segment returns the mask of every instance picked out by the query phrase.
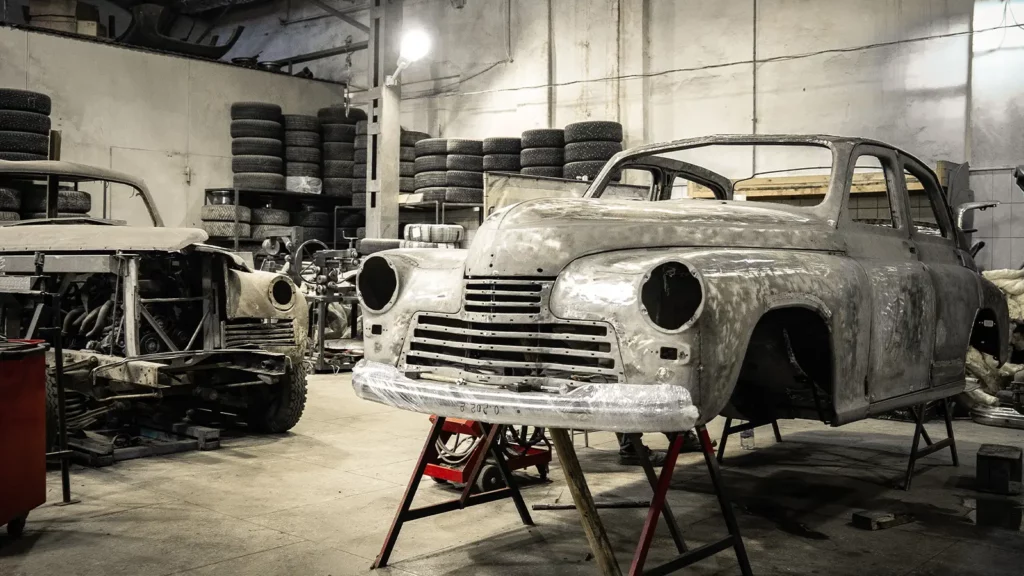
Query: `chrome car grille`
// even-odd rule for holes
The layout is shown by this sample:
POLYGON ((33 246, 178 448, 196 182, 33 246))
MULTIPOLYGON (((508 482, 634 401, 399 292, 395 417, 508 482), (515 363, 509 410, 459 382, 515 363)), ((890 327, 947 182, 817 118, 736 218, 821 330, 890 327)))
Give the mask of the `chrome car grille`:
POLYGON ((617 345, 613 332, 606 324, 593 322, 513 322, 477 322, 453 316, 419 314, 405 348, 405 365, 411 367, 449 367, 477 377, 472 379, 484 382, 528 378, 562 379, 586 382, 618 382, 621 375, 617 345))
POLYGON ((269 322, 258 319, 244 319, 222 324, 222 340, 224 348, 239 348, 247 346, 295 346, 294 319, 269 322))

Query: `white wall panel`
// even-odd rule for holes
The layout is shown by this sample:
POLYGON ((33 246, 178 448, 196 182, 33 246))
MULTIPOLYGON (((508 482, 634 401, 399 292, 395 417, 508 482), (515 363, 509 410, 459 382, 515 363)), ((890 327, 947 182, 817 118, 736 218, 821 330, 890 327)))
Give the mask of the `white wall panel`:
POLYGON ((27 85, 28 43, 28 34, 24 31, 0 26, 0 86, 4 87, 24 89, 27 85))

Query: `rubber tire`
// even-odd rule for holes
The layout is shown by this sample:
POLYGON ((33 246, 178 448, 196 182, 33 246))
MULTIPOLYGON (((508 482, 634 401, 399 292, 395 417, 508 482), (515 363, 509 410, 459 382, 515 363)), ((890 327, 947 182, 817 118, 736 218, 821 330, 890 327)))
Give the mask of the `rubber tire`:
POLYGON ((233 238, 236 234, 236 230, 238 238, 251 238, 251 226, 247 223, 240 223, 236 225, 232 222, 210 221, 203 221, 200 226, 210 237, 217 238, 233 238))
MULTIPOLYGON (((64 212, 78 214, 88 213, 92 207, 90 194, 84 191, 64 190, 58 190, 58 212, 64 212)), ((21 212, 45 212, 46 190, 33 190, 21 193, 21 212)))
POLYGON ((621 123, 610 121, 587 121, 569 124, 565 128, 565 141, 566 145, 571 143, 591 141, 604 141, 621 142, 623 138, 623 131, 621 123))
POLYGON ((232 120, 258 120, 279 121, 282 116, 282 111, 280 106, 272 103, 240 101, 232 103, 230 109, 230 115, 232 120))
POLYGON ((416 152, 414 146, 401 146, 400 149, 399 160, 402 162, 414 162, 416 158, 416 152))
POLYGON ((460 187, 448 187, 445 192, 445 201, 455 203, 465 203, 482 204, 483 200, 483 189, 460 187))
POLYGON ((48 135, 51 127, 51 121, 48 115, 34 112, 4 110, 0 109, 0 130, 4 130, 35 133, 48 135))
POLYGON ((368 135, 368 120, 363 120, 356 122, 355 127, 355 135, 368 135))
POLYGON ((251 238, 255 240, 264 240, 271 236, 270 231, 279 231, 283 226, 287 226, 287 222, 282 225, 263 224, 251 225, 251 238))
POLYGON ((0 210, 17 212, 21 208, 22 200, 22 192, 16 189, 5 187, 0 187, 0 210))
POLYGON ((414 177, 415 173, 415 164, 412 162, 399 162, 399 176, 404 178, 405 177, 414 177))
POLYGON ((293 162, 288 162, 285 167, 285 173, 286 177, 296 177, 317 178, 321 178, 321 165, 317 163, 293 162))
POLYGON ((238 223, 251 223, 251 210, 245 206, 229 205, 205 205, 201 207, 201 213, 200 217, 202 222, 234 222, 237 214, 238 223))
POLYGON ((13 110, 33 112, 46 115, 51 114, 51 100, 48 95, 32 91, 12 89, 0 89, 0 109, 7 110, 13 110))
POLYGON ((362 192, 356 191, 356 186, 354 185, 354 189, 352 199, 352 206, 357 207, 366 207, 366 195, 365 191, 362 192))
MULTIPOLYGON (((424 155, 416 158, 414 162, 415 169, 415 173, 431 172, 436 171, 446 171, 448 155, 424 155)), ((481 166, 482 168, 482 159, 481 166)))
POLYGON ((22 218, 19 213, 14 211, 0 211, 0 222, 18 221, 22 218))
POLYGON ((303 240, 314 239, 328 243, 332 241, 331 232, 329 228, 304 226, 302 229, 302 236, 303 240))
POLYGON ((418 157, 415 161, 416 173, 432 171, 463 170, 466 171, 483 171, 483 156, 455 154, 449 155, 431 155, 418 157))
POLYGON ((564 149, 564 159, 565 163, 569 163, 585 161, 606 161, 623 149, 621 142, 603 141, 589 141, 585 142, 578 142, 567 144, 564 149))
POLYGON ((280 433, 288 431, 296 425, 302 416, 306 402, 307 393, 306 376, 303 370, 296 369, 294 363, 292 368, 281 383, 266 389, 258 390, 254 397, 250 397, 247 411, 249 428, 257 432, 266 433, 280 433))
POLYGON ((288 225, 290 222, 290 214, 284 210, 269 208, 253 208, 251 212, 250 222, 255 225, 277 225, 275 226, 288 225))
MULTIPOLYGON (((588 181, 593 181, 607 162, 605 161, 583 161, 568 163, 563 166, 563 178, 573 180, 579 179, 580 176, 585 176, 588 181)), ((612 178, 613 181, 618 181, 621 176, 613 173, 612 178)))
POLYGON ((483 173, 474 171, 463 171, 449 170, 447 173, 447 185, 455 187, 478 188, 483 188, 483 173))
POLYGON ((355 230, 355 235, 357 239, 364 239, 366 236, 366 228, 364 227, 357 227, 355 230))
POLYGON ((311 227, 330 227, 331 216, 328 212, 306 211, 301 211, 291 213, 291 223, 296 226, 311 227))
POLYGON ((521 138, 502 137, 495 137, 491 138, 484 138, 482 146, 482 155, 510 154, 514 154, 518 155, 522 148, 522 142, 521 138))
POLYGON ((353 193, 366 193, 366 181, 365 176, 361 178, 353 178, 353 193))
POLYGON ((367 165, 365 164, 353 163, 351 174, 352 178, 362 179, 366 179, 367 165))
POLYGON ((564 148, 558 147, 548 147, 546 148, 527 148, 522 150, 520 154, 520 163, 522 168, 541 166, 550 167, 555 166, 560 167, 564 165, 564 148))
POLYGON ((416 190, 416 193, 419 194, 424 202, 444 201, 448 187, 428 187, 416 190))
POLYGON ((320 121, 317 116, 307 115, 286 114, 282 116, 284 131, 305 131, 320 132, 320 121))
POLYGON ((368 118, 366 112, 359 108, 354 107, 350 107, 347 116, 345 112, 345 107, 340 105, 322 108, 318 110, 317 116, 322 124, 345 124, 354 125, 360 121, 364 121, 368 118))
POLYGON ((365 238, 356 241, 356 250, 361 255, 368 255, 387 250, 399 248, 401 241, 397 239, 387 239, 365 238))
POLYGON ((359 150, 360 149, 364 150, 368 148, 368 136, 364 135, 358 135, 353 138, 353 142, 355 149, 359 150))
POLYGON ((236 188, 262 190, 272 190, 279 191, 285 189, 285 177, 279 174, 257 173, 235 173, 233 179, 233 186, 236 188))
POLYGON ((529 167, 524 167, 520 170, 520 174, 525 175, 558 178, 563 178, 563 166, 533 166, 529 167))
POLYGON ((325 177, 323 180, 323 194, 327 196, 339 198, 351 198, 353 191, 353 179, 344 177, 325 177))
POLYGON ((446 187, 448 183, 447 177, 448 173, 447 171, 430 171, 426 172, 421 172, 415 175, 415 187, 417 191, 420 189, 425 188, 446 187))
POLYGON ((39 154, 16 152, 0 152, 0 160, 13 161, 38 161, 47 160, 47 154, 39 154))
POLYGON ((234 138, 263 138, 280 139, 283 132, 281 124, 275 121, 269 120, 256 120, 249 119, 245 120, 232 120, 230 127, 230 135, 234 138))
POLYGON ((399 188, 400 193, 412 193, 416 191, 415 184, 415 177, 400 177, 399 188))
POLYGON ((400 146, 405 147, 413 147, 419 141, 430 138, 429 134, 423 132, 411 131, 405 131, 403 130, 400 135, 400 146))
POLYGON ((285 149, 281 140, 274 138, 259 138, 241 137, 232 140, 232 154, 238 156, 249 155, 272 156, 280 157, 285 149))
POLYGON ((30 132, 14 131, 6 131, 0 131, 0 152, 16 152, 47 155, 49 139, 47 135, 39 134, 30 132))
POLYGON ((353 174, 354 166, 356 165, 353 161, 335 160, 328 160, 323 163, 323 176, 326 178, 348 178, 353 174))
POLYGON ((533 129, 524 131, 521 136, 521 141, 522 149, 535 148, 557 148, 565 146, 565 134, 563 129, 533 129))
POLYGON ((359 149, 354 151, 352 160, 355 162, 364 164, 367 163, 368 153, 367 149, 359 149))
POLYGON ((356 151, 353 144, 349 142, 323 142, 323 160, 353 160, 356 151))
POLYGON ((350 213, 340 218, 337 226, 344 228, 357 228, 365 225, 365 214, 355 213, 350 213))
POLYGON ((232 169, 233 173, 260 173, 281 174, 284 167, 284 161, 278 156, 250 155, 237 155, 232 158, 232 169))
POLYGON ((520 160, 520 156, 517 152, 516 154, 495 154, 485 155, 482 162, 484 171, 517 171, 521 169, 520 160))
POLYGON ((435 138, 427 138, 414 143, 417 157, 431 155, 463 154, 468 155, 483 156, 482 141, 478 140, 435 138))
POLYGON ((356 140, 355 129, 353 125, 345 124, 323 124, 322 127, 323 140, 326 142, 353 142, 356 140))
POLYGON ((321 147, 321 138, 319 133, 311 131, 291 131, 285 132, 284 141, 286 147, 321 147))
POLYGON ((319 164, 322 160, 321 148, 317 147, 290 146, 285 149, 284 158, 287 162, 302 162, 319 164))

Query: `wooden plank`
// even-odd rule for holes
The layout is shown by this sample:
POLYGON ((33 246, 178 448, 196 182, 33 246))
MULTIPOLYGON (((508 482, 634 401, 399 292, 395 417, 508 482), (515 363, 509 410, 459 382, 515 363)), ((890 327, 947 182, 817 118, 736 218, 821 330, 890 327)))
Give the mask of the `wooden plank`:
MULTIPOLYGON (((757 178, 738 181, 734 183, 734 193, 744 195, 749 199, 821 196, 827 194, 830 175, 817 175, 815 176, 790 176, 757 178)), ((851 186, 851 194, 881 194, 887 190, 884 174, 855 174, 851 186)), ((714 198, 712 190, 697 183, 689 182, 689 197, 707 199, 714 198)), ((907 188, 910 193, 923 192, 923 187, 917 179, 908 175, 907 188)))
POLYGON ((602 523, 580 466, 568 431, 564 429, 550 429, 551 435, 568 486, 579 514, 588 541, 602 574, 606 576, 621 576, 621 571, 616 560, 607 534, 602 523))

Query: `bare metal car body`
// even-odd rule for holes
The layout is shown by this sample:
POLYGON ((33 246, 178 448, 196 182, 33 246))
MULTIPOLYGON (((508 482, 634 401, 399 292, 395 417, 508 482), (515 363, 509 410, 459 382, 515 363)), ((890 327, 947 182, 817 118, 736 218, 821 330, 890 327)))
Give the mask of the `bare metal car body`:
POLYGON ((36 337, 55 320, 47 308, 39 305, 41 292, 61 294, 61 327, 67 386, 74 409, 68 415, 71 430, 88 428, 114 417, 123 424, 135 413, 166 409, 181 418, 190 410, 207 408, 239 414, 254 429, 274 432, 289 429, 301 415, 305 400, 305 376, 302 367, 309 310, 302 294, 288 276, 251 270, 240 257, 221 248, 204 244, 208 235, 200 229, 164 228, 144 182, 127 175, 94 167, 61 162, 0 162, 0 184, 17 188, 53 177, 64 183, 111 182, 130 186, 143 200, 156 227, 135 227, 87 217, 13 222, 0 227, 0 302, 6 337, 36 337))
POLYGON ((969 344, 1005 362, 1010 349, 1007 307, 997 288, 980 276, 934 172, 913 156, 881 142, 825 136, 715 136, 634 148, 612 158, 582 199, 539 199, 515 204, 488 217, 467 251, 391 250, 366 259, 359 281, 363 301, 366 363, 354 371, 353 386, 362 397, 408 409, 497 422, 627 431, 680 430, 723 414, 761 422, 773 418, 814 418, 837 426, 886 411, 956 394, 965 387, 965 358, 969 344), (734 201, 732 181, 700 167, 655 155, 712 145, 811 145, 832 151, 831 175, 823 202, 813 207, 734 201), (891 228, 855 223, 847 208, 856 157, 866 152, 882 160, 893 200, 891 228), (653 171, 649 203, 600 198, 614 172, 635 166, 653 171), (911 221, 904 171, 920 181, 937 215, 936 229, 924 230, 911 221), (668 200, 675 175, 713 189, 716 200, 668 200), (686 315, 667 327, 659 319, 684 309, 686 315), (683 277, 682 292, 658 292, 683 277))

